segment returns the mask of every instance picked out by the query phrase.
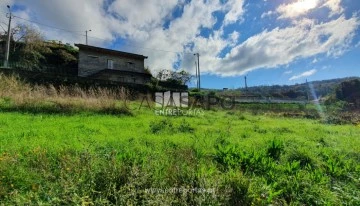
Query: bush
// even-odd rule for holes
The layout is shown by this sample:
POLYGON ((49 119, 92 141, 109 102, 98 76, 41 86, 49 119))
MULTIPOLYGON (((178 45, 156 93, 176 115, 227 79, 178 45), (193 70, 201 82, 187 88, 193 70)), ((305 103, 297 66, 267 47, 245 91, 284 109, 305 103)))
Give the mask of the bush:
POLYGON ((227 176, 225 180, 225 184, 226 186, 224 191, 229 190, 227 205, 250 205, 251 201, 251 199, 249 196, 249 180, 245 177, 239 172, 230 171, 227 176))
POLYGON ((289 162, 294 162, 298 161, 300 163, 300 167, 302 168, 309 167, 314 168, 316 165, 313 159, 309 153, 303 150, 294 150, 289 153, 287 160, 289 162))
POLYGON ((195 129, 192 127, 191 126, 187 121, 183 120, 180 125, 179 124, 178 131, 181 133, 193 133, 195 129))
POLYGON ((151 122, 150 125, 150 129, 151 133, 156 134, 157 134, 166 130, 172 130, 173 128, 173 126, 171 122, 165 119, 163 119, 163 120, 155 122, 151 122))
POLYGON ((281 157, 280 156, 284 149, 284 146, 282 141, 274 139, 275 140, 272 140, 268 146, 267 151, 267 155, 275 160, 277 160, 281 157))

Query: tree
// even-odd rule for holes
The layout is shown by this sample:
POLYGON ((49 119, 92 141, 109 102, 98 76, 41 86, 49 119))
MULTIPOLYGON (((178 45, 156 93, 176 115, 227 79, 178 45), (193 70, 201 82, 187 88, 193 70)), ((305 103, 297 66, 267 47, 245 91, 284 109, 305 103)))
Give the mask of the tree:
POLYGON ((156 78, 160 81, 164 81, 170 83, 182 85, 185 85, 190 82, 193 77, 191 74, 183 70, 179 71, 164 70, 166 69, 162 70, 157 73, 156 78))
POLYGON ((145 73, 150 74, 152 77, 152 75, 151 71, 149 67, 145 67, 145 69, 144 67, 145 73))
POLYGON ((160 81, 165 81, 171 78, 171 72, 170 70, 162 69, 164 70, 160 70, 156 75, 155 78, 160 81))
POLYGON ((173 72, 171 76, 172 76, 172 79, 174 79, 179 82, 183 85, 185 85, 190 82, 193 77, 191 74, 183 70, 179 72, 173 72))
POLYGON ((21 42, 25 45, 20 49, 20 57, 19 59, 20 63, 25 65, 30 68, 34 69, 38 69, 42 67, 40 66, 47 61, 46 60, 45 55, 51 53, 51 50, 47 47, 45 43, 45 39, 41 33, 36 29, 30 26, 26 25, 19 25, 16 31, 18 32, 14 34, 14 39, 17 39, 16 43, 17 42, 21 42))
POLYGON ((23 67, 34 69, 40 68, 42 63, 47 61, 44 55, 52 51, 48 48, 46 46, 43 35, 35 28, 31 26, 23 24, 18 24, 20 25, 15 26, 11 31, 10 37, 11 41, 10 58, 10 62, 14 62, 18 63, 23 67))
POLYGON ((342 82, 340 86, 336 89, 336 95, 337 99, 345 101, 352 103, 355 103, 359 101, 360 99, 360 80, 356 79, 354 80, 342 82))

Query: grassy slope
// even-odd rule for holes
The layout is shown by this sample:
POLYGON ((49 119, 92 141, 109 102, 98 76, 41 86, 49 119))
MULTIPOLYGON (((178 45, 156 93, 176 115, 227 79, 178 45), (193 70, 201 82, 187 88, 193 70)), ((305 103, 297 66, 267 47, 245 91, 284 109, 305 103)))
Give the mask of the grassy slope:
POLYGON ((159 117, 148 111, 142 111, 132 116, 121 116, 82 114, 67 116, 57 115, 9 113, 0 113, 0 202, 5 204, 24 203, 79 204, 88 202, 122 204, 169 204, 173 203, 186 204, 240 204, 244 205, 273 203, 278 204, 345 204, 355 205, 360 203, 359 179, 360 169, 360 127, 348 125, 338 126, 324 125, 315 120, 310 120, 254 116, 237 112, 224 112, 206 111, 203 117, 159 117), (145 188, 174 188, 214 188, 216 193, 146 193, 145 188))

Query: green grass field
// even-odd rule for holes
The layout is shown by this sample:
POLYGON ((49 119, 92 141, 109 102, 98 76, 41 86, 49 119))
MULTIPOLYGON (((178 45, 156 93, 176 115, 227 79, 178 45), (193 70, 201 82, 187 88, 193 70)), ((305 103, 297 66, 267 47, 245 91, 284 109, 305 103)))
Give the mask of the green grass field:
POLYGON ((62 205, 66 204, 101 205, 105 204, 126 205, 268 205, 360 205, 360 127, 352 125, 325 125, 318 120, 300 119, 254 115, 237 111, 205 111, 203 116, 189 117, 163 117, 154 115, 153 111, 143 109, 131 115, 111 115, 88 113, 65 115, 58 114, 7 112, 0 113, 0 205, 17 205, 29 204, 62 205))

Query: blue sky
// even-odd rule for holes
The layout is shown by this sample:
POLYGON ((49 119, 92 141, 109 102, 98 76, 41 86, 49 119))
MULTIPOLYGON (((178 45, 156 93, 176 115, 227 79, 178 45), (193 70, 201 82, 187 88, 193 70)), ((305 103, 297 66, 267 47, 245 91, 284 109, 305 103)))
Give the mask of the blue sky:
MULTIPOLYGON (((323 53, 306 58, 296 60, 288 64, 271 68, 260 68, 240 76, 218 78, 216 75, 205 75, 203 78, 203 86, 213 88, 235 88, 244 87, 244 75, 247 76, 249 86, 263 85, 286 84, 304 83, 306 79, 311 80, 318 80, 329 79, 352 76, 360 76, 360 48, 358 44, 360 40, 359 28, 357 28, 353 39, 346 52, 340 56, 330 57, 323 53), (304 73, 307 71, 314 71, 312 75, 297 78, 290 80, 293 77, 304 73)), ((267 11, 275 11, 281 1, 255 1, 251 3, 249 0, 246 6, 247 10, 251 11, 246 14, 243 23, 238 25, 234 25, 226 29, 225 32, 238 31, 242 33, 240 41, 244 41, 250 37, 266 29, 271 30, 277 27, 285 27, 289 26, 289 20, 278 20, 276 15, 266 18, 261 18, 261 15, 267 11)), ((360 11, 360 2, 354 1, 344 1, 340 3, 344 8, 344 15, 349 19, 355 14, 360 11)), ((304 18, 314 18, 325 21, 329 19, 327 15, 328 11, 325 9, 319 9, 314 11, 304 18)))
POLYGON ((244 86, 244 75, 248 76, 249 86, 261 85, 288 84, 302 83, 307 80, 319 80, 350 76, 359 76, 360 72, 360 8, 360 1, 354 0, 210 0, 206 1, 196 0, 81 0, 55 0, 51 1, 35 0, 30 1, 18 0, 5 0, 0 2, 2 15, 1 22, 5 21, 6 4, 11 4, 15 15, 23 19, 15 18, 15 23, 28 23, 41 30, 45 37, 50 40, 54 39, 73 44, 84 42, 85 30, 91 29, 89 44, 141 54, 149 57, 145 64, 155 73, 162 69, 183 69, 195 73, 195 60, 194 53, 200 52, 200 66, 202 73, 202 88, 238 88, 244 86), (32 20, 32 23, 22 19, 32 20))

